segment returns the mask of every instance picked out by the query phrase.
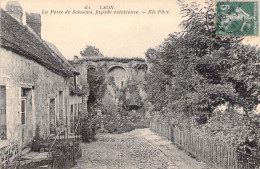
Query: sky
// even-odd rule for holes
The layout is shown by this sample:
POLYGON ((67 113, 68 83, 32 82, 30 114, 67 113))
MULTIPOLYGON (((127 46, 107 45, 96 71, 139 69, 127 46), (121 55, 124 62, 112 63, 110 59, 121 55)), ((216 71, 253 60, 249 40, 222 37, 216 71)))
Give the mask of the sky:
MULTIPOLYGON (((23 22, 25 25, 25 12, 32 13, 40 13, 42 22, 42 39, 55 45, 67 59, 72 59, 75 55, 80 56, 80 51, 84 49, 87 44, 99 48, 102 53, 108 57, 124 57, 128 58, 135 57, 139 57, 144 58, 147 49, 157 46, 162 43, 165 38, 171 33, 180 31, 179 24, 182 20, 179 7, 175 0, 73 0, 18 0, 24 12, 23 18, 23 22), (122 10, 139 11, 139 14, 131 15, 122 14, 118 15, 111 14, 95 15, 97 9, 100 11, 100 5, 103 9, 104 6, 114 6, 112 12, 122 10), (72 14, 73 10, 79 10, 81 11, 92 10, 94 14, 72 14), (148 10, 154 10, 157 12, 161 9, 161 14, 148 14, 148 10), (65 14, 66 9, 72 12, 69 14, 65 14), (162 9, 166 13, 162 14, 162 9), (63 11, 63 13, 58 13, 59 11, 63 11)), ((260 38, 259 37, 249 37, 245 39, 245 43, 249 43, 255 45, 260 44, 260 38)), ((5 5, 9 1, 5 0, 1 0, 1 8, 5 9, 5 5)))

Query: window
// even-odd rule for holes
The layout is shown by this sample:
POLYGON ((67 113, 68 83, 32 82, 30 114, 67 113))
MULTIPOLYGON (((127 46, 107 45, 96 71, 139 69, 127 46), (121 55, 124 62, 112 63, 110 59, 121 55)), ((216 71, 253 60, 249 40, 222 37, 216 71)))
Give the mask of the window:
POLYGON ((82 110, 82 103, 78 103, 78 117, 80 117, 82 110))
POLYGON ((49 121, 50 129, 50 133, 56 133, 55 117, 55 99, 53 98, 54 99, 50 99, 49 106, 49 121))
POLYGON ((26 122, 26 99, 22 99, 21 102, 21 124, 25 124, 26 122))
POLYGON ((7 138, 7 134, 6 119, 6 87, 4 86, 0 86, 0 140, 6 140, 7 138))
POLYGON ((63 92, 61 91, 59 91, 59 119, 62 120, 63 120, 63 92))
POLYGON ((21 97, 26 97, 26 93, 28 89, 25 88, 21 88, 21 97))
POLYGON ((71 105, 71 112, 73 112, 73 105, 71 105))
POLYGON ((20 118, 22 126, 21 125, 22 138, 21 138, 23 142, 28 141, 28 135, 31 128, 26 125, 28 124, 26 123, 31 122, 32 118, 32 89, 30 88, 21 87, 21 92, 20 109, 20 118))
POLYGON ((21 124, 26 124, 26 118, 28 117, 26 117, 28 105, 27 104, 27 100, 30 95, 31 97, 31 90, 30 88, 26 88, 22 87, 21 90, 21 110, 20 108, 21 112, 21 124))
POLYGON ((27 96, 30 89, 27 88, 23 88, 22 86, 21 91, 21 110, 20 108, 21 112, 21 124, 24 124, 22 125, 26 124, 26 107, 27 103, 26 105, 27 100, 27 96))
POLYGON ((71 111, 70 116, 70 120, 73 121, 73 103, 71 106, 71 110, 70 113, 71 111))
MULTIPOLYGON (((68 123, 68 115, 67 106, 63 107, 65 108, 65 117, 66 127, 68 123)), ((66 97, 64 99, 65 105, 69 104, 68 103, 68 101, 66 97)))
POLYGON ((78 118, 77 117, 78 113, 77 104, 74 105, 75 110, 73 111, 75 111, 74 114, 74 131, 75 129, 77 124, 78 118))
POLYGON ((75 112, 74 117, 76 118, 78 113, 77 104, 75 104, 74 108, 75 106, 75 112))
POLYGON ((70 129, 72 133, 75 131, 73 130, 74 128, 73 114, 73 104, 71 105, 70 118, 70 129))

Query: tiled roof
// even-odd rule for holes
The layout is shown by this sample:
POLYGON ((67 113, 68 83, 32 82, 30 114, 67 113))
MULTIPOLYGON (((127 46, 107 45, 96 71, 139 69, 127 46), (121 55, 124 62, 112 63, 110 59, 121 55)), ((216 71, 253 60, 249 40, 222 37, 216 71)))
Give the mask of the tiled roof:
POLYGON ((75 74, 79 75, 80 73, 76 70, 77 69, 73 67, 69 62, 57 48, 55 45, 49 42, 45 41, 45 42, 52 51, 55 52, 62 61, 63 63, 64 61, 65 66, 75 74))
POLYGON ((1 19, 0 36, 1 40, 0 43, 1 47, 14 52, 38 63, 42 65, 55 73, 65 77, 69 77, 73 76, 73 72, 65 65, 58 60, 58 59, 54 57, 47 45, 44 44, 44 42, 29 30, 28 27, 22 25, 13 18, 2 9, 1 10, 1 19))

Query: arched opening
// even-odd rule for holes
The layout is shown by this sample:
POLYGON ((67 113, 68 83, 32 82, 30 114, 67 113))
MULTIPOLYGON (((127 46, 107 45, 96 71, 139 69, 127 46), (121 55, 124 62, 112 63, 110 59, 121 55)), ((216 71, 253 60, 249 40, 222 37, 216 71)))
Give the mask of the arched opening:
POLYGON ((128 78, 127 73, 127 72, 123 67, 119 66, 113 66, 115 67, 111 67, 108 71, 108 78, 111 77, 113 77, 115 84, 119 89, 126 87, 126 83, 128 78))
POLYGON ((94 65, 88 65, 87 68, 88 73, 89 71, 93 71, 97 69, 94 65))

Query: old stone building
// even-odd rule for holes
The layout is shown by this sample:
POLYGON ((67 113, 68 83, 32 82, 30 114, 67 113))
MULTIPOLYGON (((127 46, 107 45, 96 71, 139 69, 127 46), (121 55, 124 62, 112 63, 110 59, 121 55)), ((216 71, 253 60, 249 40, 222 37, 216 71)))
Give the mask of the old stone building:
MULTIPOLYGON (((69 89, 69 95, 68 100, 64 100, 67 102, 65 102, 66 104, 69 108, 65 110, 67 119, 66 120, 68 124, 69 122, 70 128, 70 132, 73 133, 79 121, 79 119, 83 112, 83 104, 82 100, 83 97, 87 97, 88 93, 88 89, 87 88, 83 94, 82 87, 82 86, 80 83, 80 79, 79 81, 80 74, 69 62, 62 54, 53 43, 52 45, 51 43, 46 41, 46 43, 53 52, 58 55, 62 62, 69 66, 70 69, 74 72, 74 76, 70 78, 69 79, 68 83, 69 89)), ((87 109, 85 109, 85 114, 87 111, 87 109)), ((85 106, 87 105, 85 104, 84 104, 85 106)))
MULTIPOLYGON (((82 109, 82 96, 84 95, 79 84, 79 73, 64 57, 55 46, 41 39, 41 15, 32 13, 26 13, 26 25, 23 25, 22 20, 23 12, 21 6, 16 2, 11 1, 7 3, 6 10, 1 9, 1 28, 0 73, 0 164, 11 157, 5 157, 6 151, 13 157, 22 151, 23 148, 29 145, 35 135, 36 128, 39 128, 41 138, 56 136, 61 131, 65 131, 68 136, 75 131, 75 124, 77 124, 80 114, 84 113, 82 109)), ((85 88, 85 93, 88 91, 85 88)))

